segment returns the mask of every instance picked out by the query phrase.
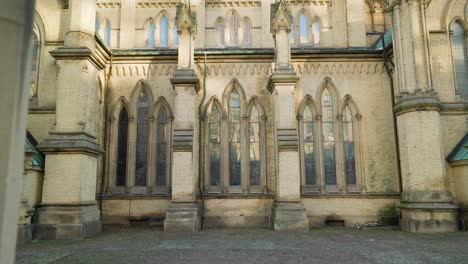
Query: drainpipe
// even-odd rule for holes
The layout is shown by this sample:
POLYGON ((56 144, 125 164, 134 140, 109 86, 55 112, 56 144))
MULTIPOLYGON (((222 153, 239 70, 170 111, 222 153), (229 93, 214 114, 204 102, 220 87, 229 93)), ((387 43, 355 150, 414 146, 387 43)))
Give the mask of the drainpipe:
POLYGON ((387 61, 393 65, 393 62, 390 61, 385 54, 385 46, 384 33, 381 38, 382 44, 384 65, 385 67, 390 80, 390 87, 392 107, 392 116, 394 128, 394 139, 396 151, 397 159, 397 171, 398 177, 399 189, 400 195, 403 191, 402 184, 401 166, 400 155, 399 144, 398 129, 396 116, 393 110, 395 107, 394 84, 392 73, 392 68, 394 68, 394 65, 391 69, 390 67, 391 66, 387 65, 387 61))
POLYGON ((207 66, 207 56, 204 50, 203 52, 204 56, 204 62, 203 85, 203 96, 201 101, 199 105, 199 129, 198 134, 199 156, 198 158, 199 162, 198 166, 199 172, 199 189, 201 196, 202 201, 201 206, 201 227, 203 230, 204 222, 205 204, 204 181, 203 156, 202 132, 203 120, 203 107, 206 97, 206 88, 207 66))

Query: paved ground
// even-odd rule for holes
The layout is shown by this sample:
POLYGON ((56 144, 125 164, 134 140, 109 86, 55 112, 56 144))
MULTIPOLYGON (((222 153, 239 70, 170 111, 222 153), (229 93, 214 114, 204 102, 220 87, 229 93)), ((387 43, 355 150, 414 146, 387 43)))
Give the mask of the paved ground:
POLYGON ((284 264, 295 263, 354 263, 358 264, 375 263, 381 264, 386 263, 396 264, 405 263, 427 264, 431 263, 444 264, 454 263, 459 264, 468 263, 468 231, 444 235, 411 234, 392 230, 363 230, 343 228, 334 228, 314 229, 307 233, 276 233, 266 229, 210 229, 194 234, 165 234, 161 229, 129 228, 127 229, 107 229, 99 237, 74 241, 42 241, 19 245, 17 252, 17 263, 65 263, 69 264, 82 263, 131 264, 162 263, 166 264, 177 263, 198 263, 209 264, 242 263, 268 264, 279 263, 284 264))

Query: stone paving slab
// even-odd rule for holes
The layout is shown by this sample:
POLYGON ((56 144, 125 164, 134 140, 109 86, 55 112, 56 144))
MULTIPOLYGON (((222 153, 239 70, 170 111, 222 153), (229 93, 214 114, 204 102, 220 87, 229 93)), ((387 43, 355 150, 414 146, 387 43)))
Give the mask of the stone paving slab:
POLYGON ((93 238, 71 241, 40 241, 19 245, 17 251, 17 264, 41 264, 58 263, 75 264, 82 263, 91 264, 96 263, 119 264, 188 263, 212 264, 241 263, 269 264, 309 263, 317 264, 350 263, 355 264, 380 263, 400 264, 404 263, 419 264, 451 264, 468 264, 468 232, 434 235, 406 233, 394 230, 376 230, 370 229, 362 230, 347 228, 332 228, 314 229, 306 233, 274 232, 267 229, 210 229, 192 234, 166 234, 159 228, 114 228, 104 230, 103 234, 93 238))

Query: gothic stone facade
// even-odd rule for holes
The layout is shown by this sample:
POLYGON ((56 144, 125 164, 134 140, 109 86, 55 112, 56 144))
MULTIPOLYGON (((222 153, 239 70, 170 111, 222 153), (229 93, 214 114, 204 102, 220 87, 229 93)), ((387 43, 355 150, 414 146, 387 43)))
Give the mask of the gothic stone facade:
POLYGON ((210 1, 100 0, 38 0, 36 5, 32 79, 28 129, 38 143, 37 147, 46 157, 42 167, 27 159, 20 227, 22 235, 48 239, 83 237, 99 232, 102 224, 129 224, 133 221, 164 222, 165 231, 196 231, 202 226, 271 227, 277 230, 305 230, 312 226, 343 224, 347 226, 378 220, 390 215, 399 218, 402 229, 417 232, 444 232, 457 230, 457 207, 468 202, 468 176, 466 159, 449 164, 445 159, 468 130, 467 45, 468 5, 466 0, 402 1, 356 0, 342 1, 320 0, 257 1, 229 0, 210 1))

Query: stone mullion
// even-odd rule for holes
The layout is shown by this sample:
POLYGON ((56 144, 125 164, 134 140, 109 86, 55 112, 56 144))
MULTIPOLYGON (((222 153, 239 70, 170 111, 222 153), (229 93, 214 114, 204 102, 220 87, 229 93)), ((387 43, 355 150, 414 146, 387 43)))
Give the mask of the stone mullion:
POLYGON ((157 136, 156 134, 158 125, 157 120, 157 111, 152 112, 152 114, 149 119, 148 145, 147 162, 147 182, 148 194, 151 194, 155 192, 157 187, 156 184, 156 174, 157 170, 156 166, 157 150, 157 136))
MULTIPOLYGON (((317 133, 317 144, 313 145, 315 146, 317 151, 316 155, 319 156, 314 160, 319 161, 316 163, 317 169, 315 170, 319 172, 316 177, 317 181, 317 185, 319 186, 319 190, 321 194, 326 194, 327 190, 325 182, 325 176, 324 155, 323 157, 324 149, 323 127, 322 121, 322 117, 321 113, 316 115, 317 133)), ((318 108, 321 112, 321 107, 319 104, 318 108)))
POLYGON ((241 129, 240 128, 241 133, 240 137, 241 153, 241 185, 242 193, 247 194, 250 188, 250 154, 249 156, 250 150, 250 138, 248 138, 250 135, 249 130, 249 118, 247 115, 243 115, 240 121, 241 129))
POLYGON ((267 118, 265 114, 261 116, 260 127, 260 148, 261 178, 261 187, 264 194, 268 194, 268 186, 266 170, 267 165, 266 154, 267 149, 266 148, 266 122, 267 118))
MULTIPOLYGON (((335 153, 336 175, 337 191, 342 193, 346 193, 346 183, 344 169, 344 144, 342 120, 342 113, 335 116, 334 125, 333 124, 334 129, 335 145, 335 153)), ((335 113, 335 108, 334 111, 335 113)))

